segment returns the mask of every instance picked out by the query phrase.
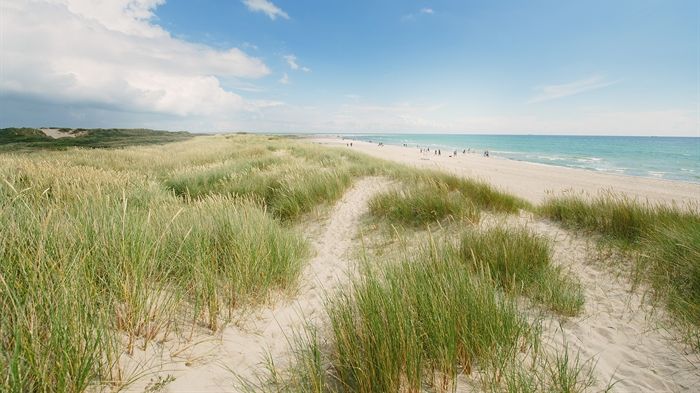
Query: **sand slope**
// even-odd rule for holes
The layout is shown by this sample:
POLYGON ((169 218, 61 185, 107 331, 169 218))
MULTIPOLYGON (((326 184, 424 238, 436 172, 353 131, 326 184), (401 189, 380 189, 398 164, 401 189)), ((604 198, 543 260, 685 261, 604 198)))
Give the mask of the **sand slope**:
POLYGON ((561 325, 553 320, 545 330, 545 337, 557 348, 565 341, 574 354, 578 352, 582 360, 593 359, 597 362, 595 370, 599 388, 603 389, 609 382, 616 382, 613 392, 674 392, 697 391, 700 387, 700 354, 689 352, 688 348, 673 338, 673 333, 663 329, 660 322, 666 316, 662 309, 653 310, 649 303, 637 291, 630 292, 631 285, 625 278, 614 273, 615 266, 599 260, 600 252, 594 242, 542 220, 535 219, 530 214, 524 214, 518 220, 520 225, 525 225, 533 231, 553 240, 554 250, 553 260, 573 272, 583 285, 586 303, 582 315, 564 321, 561 325))

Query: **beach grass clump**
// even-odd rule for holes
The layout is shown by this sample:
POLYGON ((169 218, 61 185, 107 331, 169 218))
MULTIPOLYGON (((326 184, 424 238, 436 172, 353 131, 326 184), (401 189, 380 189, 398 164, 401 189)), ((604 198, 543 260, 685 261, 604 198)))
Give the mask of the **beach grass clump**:
POLYGON ((377 195, 370 200, 369 205, 370 212, 373 216, 396 223, 419 227, 446 219, 451 219, 459 221, 463 220, 475 223, 479 221, 479 211, 470 198, 459 191, 449 189, 446 184, 436 181, 425 181, 420 184, 393 190, 377 195))
POLYGON ((611 240, 619 242, 623 245, 629 245, 639 241, 640 236, 659 218, 671 220, 681 212, 661 206, 653 207, 639 203, 626 197, 605 194, 591 200, 576 196, 569 196, 550 198, 538 208, 540 214, 550 219, 561 222, 570 227, 597 232, 611 240))
POLYGON ((366 274, 354 284, 349 293, 341 294, 330 302, 328 311, 331 322, 333 350, 331 357, 333 370, 344 390, 360 392, 401 391, 419 391, 424 383, 433 383, 436 375, 442 375, 439 384, 450 385, 459 372, 469 373, 476 368, 487 369, 495 359, 514 356, 530 334, 530 327, 524 318, 518 313, 514 302, 500 295, 495 287, 480 274, 475 274, 467 269, 447 250, 424 254, 419 259, 385 267, 381 272, 366 274))
POLYGON ((669 310, 676 318, 685 332, 687 341, 695 348, 700 349, 700 216, 686 216, 676 221, 659 222, 645 232, 639 242, 640 253, 635 266, 634 276, 636 283, 645 282, 650 284, 657 298, 664 301, 669 310))
POLYGON ((498 190, 486 182, 465 178, 439 171, 429 170, 412 170, 400 168, 394 170, 394 176, 405 183, 411 186, 421 186, 431 183, 435 183, 451 192, 458 192, 471 200, 473 204, 480 208, 495 212, 513 213, 521 209, 530 207, 527 202, 515 196, 498 190))
MULTIPOLYGON (((268 377, 246 385, 249 391, 282 392, 417 392, 422 391, 443 392, 465 387, 461 383, 488 391, 521 391, 532 392, 561 391, 584 392, 594 382, 590 365, 559 351, 550 352, 542 349, 540 326, 536 320, 531 322, 518 309, 517 293, 506 291, 498 284, 504 275, 499 268, 485 263, 467 265, 462 255, 462 248, 450 241, 431 242, 398 261, 364 265, 361 276, 355 279, 349 288, 331 296, 325 304, 331 327, 324 337, 312 328, 293 337, 291 344, 293 356, 291 364, 280 368, 270 361, 267 365, 268 377)), ((531 254, 546 253, 540 243, 531 254)))
POLYGON ((481 231, 465 231, 460 240, 459 251, 460 258, 476 271, 485 269, 498 286, 509 292, 522 294, 560 314, 570 316, 577 315, 583 307, 584 297, 580 285, 574 280, 552 264, 552 252, 550 243, 546 238, 532 233, 524 228, 495 227, 481 231))
POLYGON ((293 288, 302 267, 302 261, 307 255, 307 245, 303 238, 290 229, 284 227, 261 207, 259 203, 247 200, 241 201, 227 196, 210 196, 188 205, 173 223, 172 228, 166 236, 169 248, 166 268, 193 306, 193 314, 200 320, 205 320, 210 329, 217 330, 219 321, 241 307, 254 305, 266 300, 271 291, 283 291, 293 288))
POLYGON ((644 204, 612 195, 604 195, 590 200, 573 196, 552 198, 547 201, 539 208, 540 214, 548 218, 561 222, 568 227, 590 231, 602 235, 604 240, 620 246, 631 254, 634 261, 632 268, 632 277, 635 284, 645 283, 651 287, 657 300, 663 302, 686 334, 689 342, 696 348, 700 348, 700 216, 696 210, 660 205, 644 204))

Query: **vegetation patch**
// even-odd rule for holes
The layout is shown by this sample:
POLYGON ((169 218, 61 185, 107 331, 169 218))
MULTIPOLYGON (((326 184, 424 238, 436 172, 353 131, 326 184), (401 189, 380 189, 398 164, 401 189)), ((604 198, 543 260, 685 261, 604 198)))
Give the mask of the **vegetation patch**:
POLYGON ((280 370, 270 363, 270 378, 247 384, 250 391, 301 392, 354 392, 421 391, 442 392, 456 389, 459 375, 466 377, 462 382, 490 391, 583 391, 594 383, 591 365, 566 352, 552 355, 542 352, 537 323, 531 324, 517 309, 515 298, 496 285, 489 267, 483 264, 481 270, 466 267, 459 248, 448 242, 437 246, 432 244, 410 257, 393 264, 368 264, 363 275, 354 281, 350 289, 331 298, 326 307, 332 325, 325 341, 313 328, 297 335, 292 342, 294 359, 290 367, 280 370))
POLYGON ((574 229, 581 229, 598 233, 606 240, 630 252, 635 262, 633 268, 633 281, 637 284, 644 282, 651 286, 656 298, 664 303, 686 333, 687 340, 696 349, 700 348, 700 215, 695 210, 659 205, 642 204, 631 200, 611 195, 604 195, 591 200, 571 196, 550 199, 539 208, 540 214, 574 229))
POLYGON ((552 265, 551 246, 546 238, 533 234, 523 228, 510 228, 497 227, 481 231, 466 231, 460 239, 459 252, 460 259, 467 263, 473 271, 487 271, 490 278, 501 288, 515 294, 522 294, 560 314, 570 316, 578 315, 584 304, 583 292, 578 282, 562 272, 560 268, 552 265))
POLYGON ((117 148, 137 145, 160 144, 186 140, 194 136, 187 132, 174 132, 143 129, 57 129, 73 136, 56 139, 48 136, 40 129, 28 128, 5 128, 0 130, 0 151, 8 151, 12 152, 38 150, 62 150, 72 147, 95 148, 117 148))
POLYGON ((372 198, 369 203, 370 213, 374 216, 395 223, 399 223, 412 226, 422 226, 449 218, 460 221, 464 220, 474 223, 479 221, 479 210, 469 197, 457 190, 450 190, 445 183, 434 181, 424 181, 423 183, 380 194, 372 198))
POLYGON ((491 211, 496 212, 514 213, 521 209, 530 207, 529 203, 519 198, 507 193, 497 190, 492 186, 485 182, 464 178, 439 171, 427 170, 420 170, 398 169, 395 176, 411 186, 415 185, 420 186, 431 183, 435 183, 439 187, 443 188, 451 192, 456 191, 469 198, 477 207, 491 211))

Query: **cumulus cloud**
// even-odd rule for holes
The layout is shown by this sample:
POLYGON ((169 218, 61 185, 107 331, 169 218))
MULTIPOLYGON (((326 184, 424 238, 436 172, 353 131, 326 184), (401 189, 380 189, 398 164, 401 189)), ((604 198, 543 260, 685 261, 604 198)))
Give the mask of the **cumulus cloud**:
POLYGON ((243 0, 243 2, 250 11, 255 12, 261 12, 267 15, 270 19, 274 20, 278 17, 285 19, 289 19, 289 15, 278 7, 268 0, 243 0))
POLYGON ((606 87, 617 83, 617 81, 610 81, 599 75, 595 75, 588 78, 562 84, 557 84, 539 87, 535 90, 539 92, 527 102, 534 103, 553 100, 570 96, 606 87))
POLYGON ((172 37, 167 31, 152 22, 154 9, 165 0, 112 0, 104 1, 80 0, 5 0, 0 3, 1 68, 0 95, 29 97, 59 103, 90 105, 127 111, 161 113, 179 115, 207 115, 246 109, 248 105, 241 97, 222 88, 219 77, 239 79, 261 78, 271 72, 263 62, 235 48, 221 50, 172 37))

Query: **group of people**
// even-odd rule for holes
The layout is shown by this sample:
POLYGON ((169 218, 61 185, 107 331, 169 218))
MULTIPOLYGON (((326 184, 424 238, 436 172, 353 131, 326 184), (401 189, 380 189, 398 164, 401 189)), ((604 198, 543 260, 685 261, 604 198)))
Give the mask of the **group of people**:
MULTIPOLYGON (((421 154, 425 153, 429 153, 431 150, 429 147, 425 148, 419 148, 421 154)), ((433 149, 433 154, 439 156, 442 154, 441 149, 433 149)), ((462 154, 471 153, 471 148, 467 148, 462 150, 462 154)), ((455 157, 459 154, 458 150, 454 150, 452 154, 449 155, 449 157, 455 157)), ((485 157, 490 157, 490 152, 487 150, 485 150, 482 155, 485 157)), ((385 143, 379 142, 377 147, 383 147, 385 143)), ((353 143, 351 142, 346 144, 347 147, 352 147, 353 143)), ((404 143, 401 145, 404 147, 408 147, 408 144, 404 143)), ((372 143, 371 139, 368 143, 372 143)))
MULTIPOLYGON (((431 151, 429 147, 427 148, 419 148, 421 154, 430 152, 431 151)), ((435 155, 441 156, 441 149, 433 149, 434 156, 435 155)), ((454 150, 452 154, 448 157, 455 157, 459 154, 458 150, 454 150)), ((462 154, 472 153, 470 148, 462 150, 462 154)), ((483 153, 484 158, 485 157, 489 157, 490 155, 489 151, 485 150, 483 153)), ((408 146, 405 143, 404 146, 408 146)))

